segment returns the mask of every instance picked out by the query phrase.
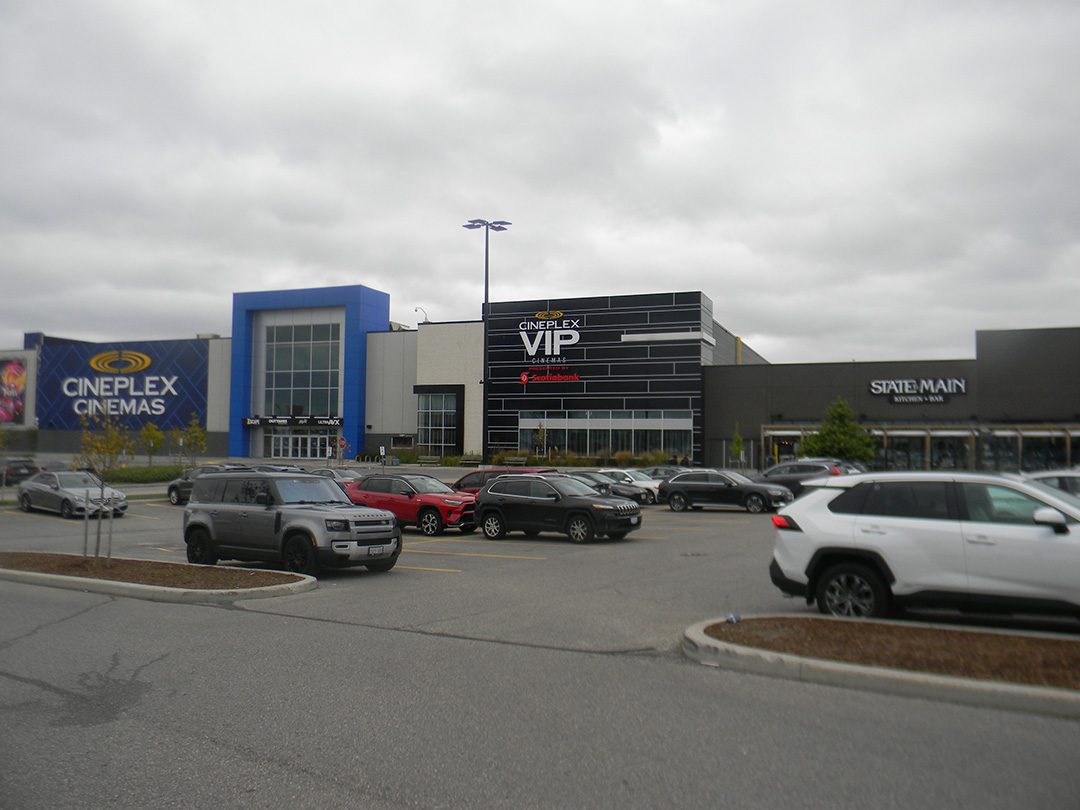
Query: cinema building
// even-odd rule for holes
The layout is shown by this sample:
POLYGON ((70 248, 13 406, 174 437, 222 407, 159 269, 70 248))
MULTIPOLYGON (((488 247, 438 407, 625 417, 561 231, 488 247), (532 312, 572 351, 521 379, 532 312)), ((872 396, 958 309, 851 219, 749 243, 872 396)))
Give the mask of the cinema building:
POLYGON ((486 447, 490 454, 570 453, 591 458, 657 451, 707 465, 758 468, 796 454, 801 437, 815 428, 829 406, 842 397, 878 442, 877 467, 1031 469, 1080 463, 1080 371, 1080 328, 977 332, 975 359, 829 364, 771 364, 715 321, 712 301, 700 291, 493 302, 487 319, 420 324, 413 329, 390 323, 388 294, 358 286, 234 294, 232 336, 205 335, 183 340, 96 344, 28 332, 21 350, 0 353, 0 369, 20 385, 5 425, 41 452, 77 452, 82 415, 104 412, 135 432, 150 421, 166 432, 196 421, 209 432, 207 456, 315 460, 336 456, 350 459, 403 449, 439 457, 480 455, 486 447), (740 437, 744 455, 735 459, 732 446, 740 437))

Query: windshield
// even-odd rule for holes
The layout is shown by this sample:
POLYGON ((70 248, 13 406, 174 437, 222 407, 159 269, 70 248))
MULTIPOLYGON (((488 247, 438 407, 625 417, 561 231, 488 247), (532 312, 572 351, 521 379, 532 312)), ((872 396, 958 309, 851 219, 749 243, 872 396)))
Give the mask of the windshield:
POLYGON ((641 482, 653 482, 653 479, 643 472, 635 470, 628 470, 625 474, 633 480, 641 482))
POLYGON ((1027 479, 1034 485, 1060 499, 1077 509, 1080 509, 1080 497, 1046 482, 1038 479, 1027 479))
POLYGON ((94 487, 101 488, 102 482, 94 474, 87 472, 73 472, 69 473, 60 473, 57 475, 59 486, 65 489, 74 489, 90 487, 94 487))
POLYGON ((319 477, 278 478, 275 482, 280 498, 280 502, 285 504, 324 503, 341 503, 348 504, 352 503, 337 484, 330 479, 319 477))
POLYGON ((596 490, 592 487, 579 480, 571 478, 546 479, 563 495, 587 496, 597 496, 596 490))
POLYGON ((741 473, 733 471, 724 471, 722 474, 738 483, 740 484, 755 483, 749 478, 741 473))
POLYGON ((435 493, 442 494, 455 492, 452 488, 437 479, 431 478, 408 478, 408 482, 418 493, 435 493))

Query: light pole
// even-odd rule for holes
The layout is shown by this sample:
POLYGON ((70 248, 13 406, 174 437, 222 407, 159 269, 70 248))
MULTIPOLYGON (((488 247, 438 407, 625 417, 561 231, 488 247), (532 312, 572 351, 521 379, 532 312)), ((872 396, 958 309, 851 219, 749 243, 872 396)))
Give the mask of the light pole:
POLYGON ((481 219, 473 219, 462 226, 467 229, 473 230, 481 228, 485 228, 484 281, 484 303, 482 315, 483 327, 483 365, 482 426, 482 463, 486 465, 489 461, 488 428, 489 370, 489 286, 489 239, 490 231, 505 231, 512 223, 504 221, 489 221, 481 219))

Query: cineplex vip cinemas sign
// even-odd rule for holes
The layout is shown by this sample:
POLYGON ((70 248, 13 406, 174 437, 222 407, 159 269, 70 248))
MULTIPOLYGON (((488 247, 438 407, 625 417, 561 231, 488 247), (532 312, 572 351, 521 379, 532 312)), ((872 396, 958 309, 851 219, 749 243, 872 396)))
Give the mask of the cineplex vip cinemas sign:
POLYGON ((205 424, 207 403, 208 351, 206 342, 197 340, 179 340, 122 344, 89 344, 51 345, 42 348, 37 405, 39 426, 46 429, 73 430, 81 428, 83 419, 96 417, 111 418, 124 427, 138 429, 150 422, 162 429, 183 428, 194 418, 205 424))
POLYGON ((950 395, 967 393, 967 378, 925 378, 921 379, 879 379, 870 381, 870 394, 887 396, 890 402, 900 404, 943 404, 949 401, 950 395))
POLYGON ((518 333, 523 344, 527 361, 531 364, 530 370, 520 373, 520 383, 578 382, 581 378, 566 365, 568 361, 565 349, 579 343, 581 338, 581 319, 566 317, 562 311, 541 311, 531 317, 522 319, 518 325, 518 333))

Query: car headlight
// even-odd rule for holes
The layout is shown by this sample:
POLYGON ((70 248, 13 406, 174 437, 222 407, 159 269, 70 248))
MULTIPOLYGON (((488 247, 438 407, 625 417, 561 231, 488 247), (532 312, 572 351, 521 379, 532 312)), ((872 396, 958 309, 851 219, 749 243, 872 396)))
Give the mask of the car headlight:
POLYGON ((339 519, 325 519, 325 525, 328 532, 343 532, 348 531, 348 521, 339 519))
POLYGON ((592 504, 592 508, 600 510, 613 510, 615 507, 611 505, 603 504, 592 504))
POLYGON ((778 489, 770 489, 767 493, 771 496, 777 497, 781 497, 786 493, 782 490, 778 489))
POLYGON ((462 501, 452 500, 447 500, 443 502, 448 506, 457 507, 462 505, 462 501))

